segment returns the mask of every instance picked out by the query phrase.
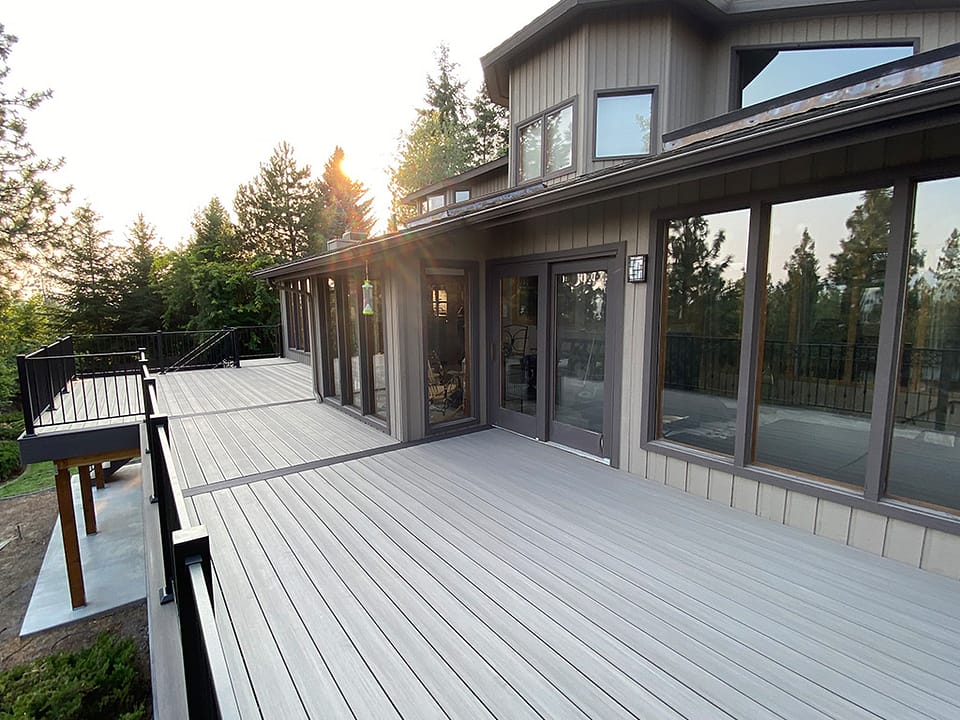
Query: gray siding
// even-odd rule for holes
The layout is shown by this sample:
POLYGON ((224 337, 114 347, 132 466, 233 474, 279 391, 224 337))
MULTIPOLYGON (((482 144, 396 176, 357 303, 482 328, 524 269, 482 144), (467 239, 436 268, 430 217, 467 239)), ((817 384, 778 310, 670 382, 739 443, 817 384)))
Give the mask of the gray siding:
POLYGON ((781 20, 749 23, 731 29, 714 47, 704 71, 712 74, 712 81, 705 84, 706 101, 705 108, 711 117, 728 112, 732 48, 749 46, 853 42, 883 40, 918 40, 918 51, 925 51, 960 41, 960 10, 935 12, 866 13, 794 20, 781 20))
POLYGON ((480 179, 475 183, 471 185, 471 198, 477 198, 496 193, 506 189, 507 185, 508 174, 505 169, 503 172, 487 176, 480 179))
MULTIPOLYGON (((680 128, 728 112, 733 48, 746 46, 905 40, 916 41, 920 52, 960 41, 960 10, 931 12, 865 13, 791 20, 772 20, 739 24, 726 31, 703 29, 679 14, 627 9, 594 13, 581 24, 532 49, 511 71, 510 102, 513 130, 528 119, 564 101, 576 98, 575 129, 575 174, 580 175, 618 164, 617 160, 593 162, 594 99, 596 91, 617 88, 657 86, 656 135, 680 128)), ((515 172, 511 161, 509 180, 515 183, 515 172)), ((565 176, 549 180, 550 185, 570 178, 565 176)))

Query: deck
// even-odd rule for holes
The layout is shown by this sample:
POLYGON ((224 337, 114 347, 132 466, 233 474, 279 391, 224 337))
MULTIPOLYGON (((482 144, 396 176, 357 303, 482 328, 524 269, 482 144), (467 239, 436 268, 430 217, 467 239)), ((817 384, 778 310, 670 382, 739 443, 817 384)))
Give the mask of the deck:
POLYGON ((159 380, 189 501, 211 535, 218 619, 243 718, 630 718, 960 718, 960 584, 667 488, 498 429, 412 446, 401 445, 332 408, 311 401, 307 369, 291 362, 167 376, 159 380))

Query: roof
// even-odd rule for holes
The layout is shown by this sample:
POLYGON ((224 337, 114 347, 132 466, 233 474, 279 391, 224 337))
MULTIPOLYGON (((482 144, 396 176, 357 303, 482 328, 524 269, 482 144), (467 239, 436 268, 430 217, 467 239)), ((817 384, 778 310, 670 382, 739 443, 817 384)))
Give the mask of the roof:
POLYGON ((533 46, 553 33, 562 29, 589 12, 612 8, 641 7, 676 8, 691 13, 703 21, 714 25, 734 23, 741 19, 754 20, 764 16, 800 16, 812 14, 833 14, 855 11, 879 12, 884 11, 947 8, 956 9, 958 0, 562 0, 480 58, 489 94, 494 102, 507 106, 509 99, 509 72, 516 60, 533 46))
MULTIPOLYGON (((960 123, 960 43, 882 66, 876 72, 875 92, 856 93, 835 102, 834 93, 823 102, 802 104, 798 112, 778 112, 765 107, 739 110, 670 134, 668 149, 658 155, 633 160, 550 186, 522 193, 507 192, 463 209, 462 213, 378 238, 357 246, 293 261, 255 272, 253 277, 278 279, 300 277, 316 269, 348 266, 407 244, 427 240, 464 227, 477 226, 507 218, 545 212, 559 205, 566 208, 593 200, 602 195, 620 195, 671 185, 706 167, 724 168, 723 163, 743 163, 759 156, 769 163, 799 143, 828 143, 833 135, 838 143, 852 142, 850 133, 899 122, 909 123, 918 118, 934 118, 937 123, 960 123), (928 72, 906 72, 905 62, 913 68, 926 68, 928 72), (886 82, 887 77, 898 77, 900 81, 886 82)), ((806 91, 808 99, 823 93, 820 85, 806 91)), ((863 72, 848 77, 862 84, 863 72)), ((797 101, 794 93, 791 104, 782 108, 788 110, 797 101)))
POLYGON ((508 156, 503 156, 494 160, 466 171, 458 175, 450 177, 412 192, 403 199, 405 203, 410 203, 434 193, 439 190, 448 188, 498 171, 506 168, 508 163, 508 156))

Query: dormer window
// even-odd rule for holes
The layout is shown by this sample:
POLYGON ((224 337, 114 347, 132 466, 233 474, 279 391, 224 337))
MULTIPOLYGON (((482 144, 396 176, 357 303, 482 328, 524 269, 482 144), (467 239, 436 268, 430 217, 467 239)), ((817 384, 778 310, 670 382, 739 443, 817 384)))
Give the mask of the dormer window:
POLYGON ((519 127, 517 147, 518 151, 517 180, 521 183, 542 177, 556 174, 573 167, 573 102, 559 108, 548 111, 519 127))
POLYGON ((597 94, 594 153, 596 159, 608 159, 632 157, 646 155, 651 152, 651 134, 653 107, 653 89, 632 89, 629 90, 605 91, 597 94))
POLYGON ((464 202, 470 199, 471 195, 470 189, 459 189, 454 192, 454 203, 459 203, 464 202))
POLYGON ((430 212, 441 209, 445 204, 445 198, 444 194, 429 195, 426 200, 427 204, 427 211, 430 212))

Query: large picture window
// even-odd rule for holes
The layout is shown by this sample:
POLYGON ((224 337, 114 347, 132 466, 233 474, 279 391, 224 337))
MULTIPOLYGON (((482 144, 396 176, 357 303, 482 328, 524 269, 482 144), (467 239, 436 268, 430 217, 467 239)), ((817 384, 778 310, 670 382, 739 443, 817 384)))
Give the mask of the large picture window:
POLYGON ((872 190, 774 205, 771 210, 764 330, 760 384, 761 401, 757 417, 755 462, 862 487, 869 441, 890 222, 892 188, 872 190))
POLYGON ((653 104, 653 90, 625 91, 602 93, 597 96, 596 105, 595 157, 599 159, 629 157, 649 154, 651 150, 651 127, 653 104))
POLYGON ((735 57, 738 64, 735 75, 739 78, 734 102, 737 107, 746 107, 850 74, 910 56, 913 52, 912 42, 896 45, 848 47, 818 47, 783 49, 772 47, 743 49, 737 51, 735 57))
MULTIPOLYGON (((648 413, 648 437, 672 444, 666 452, 684 455, 692 448, 739 474, 773 484, 818 482, 820 489, 841 502, 853 492, 880 509, 885 498, 960 513, 960 286, 960 178, 917 182, 901 179, 894 185, 783 202, 781 192, 768 203, 759 198, 751 211, 689 216, 662 221, 658 248, 661 290, 658 351, 655 355, 658 405, 648 413)), ((903 504, 890 504, 885 513, 903 512, 903 504)))
POLYGON ((920 183, 917 188, 907 275, 907 300, 903 323, 894 426, 887 490, 891 496, 941 507, 960 508, 960 212, 957 201, 960 196, 960 178, 920 183))
POLYGON ((573 167, 573 134, 574 112, 572 103, 555 110, 549 111, 519 127, 517 138, 517 149, 518 153, 517 176, 519 182, 525 182, 541 177, 558 173, 573 167))
POLYGON ((660 421, 663 438, 730 456, 734 451, 743 300, 743 282, 750 211, 741 211, 672 219, 667 225, 662 383, 660 387, 660 421))

